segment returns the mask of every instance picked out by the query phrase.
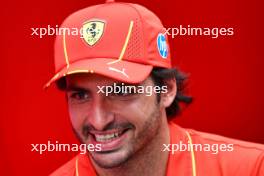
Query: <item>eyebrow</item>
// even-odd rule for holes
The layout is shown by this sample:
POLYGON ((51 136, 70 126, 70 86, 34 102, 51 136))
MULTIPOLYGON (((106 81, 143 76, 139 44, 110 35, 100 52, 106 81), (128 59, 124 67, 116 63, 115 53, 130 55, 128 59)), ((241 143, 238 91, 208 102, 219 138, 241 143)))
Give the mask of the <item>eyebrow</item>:
MULTIPOLYGON (((137 86, 141 84, 134 84, 126 83, 122 82, 119 82, 115 83, 116 85, 117 86, 137 86), (123 83, 123 85, 121 84, 123 83)), ((114 82, 112 85, 109 85, 113 87, 114 86, 114 82)))
MULTIPOLYGON (((89 90, 85 88, 78 86, 74 85, 70 85, 66 87, 65 91, 84 91, 89 92, 89 90)), ((121 82, 116 82, 115 84, 118 86, 122 86, 122 83, 124 83, 123 86, 135 86, 144 85, 145 82, 141 83, 133 84, 121 82)), ((110 86, 114 87, 114 83, 110 85, 106 85, 109 86, 110 86)))
POLYGON ((85 88, 73 85, 70 85, 66 87, 66 91, 84 91, 88 92, 89 90, 85 88))

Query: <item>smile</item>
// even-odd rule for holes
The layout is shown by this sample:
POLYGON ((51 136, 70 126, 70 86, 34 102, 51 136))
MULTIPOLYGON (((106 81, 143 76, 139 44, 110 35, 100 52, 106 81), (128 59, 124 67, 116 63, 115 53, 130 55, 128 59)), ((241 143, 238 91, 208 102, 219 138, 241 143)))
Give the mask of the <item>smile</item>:
POLYGON ((122 133, 118 132, 115 133, 103 135, 95 134, 94 137, 95 135, 95 140, 98 142, 109 142, 120 136, 122 133))
POLYGON ((90 137, 90 142, 94 144, 94 145, 99 144, 101 145, 102 151, 110 151, 115 150, 120 147, 121 147, 127 137, 127 132, 128 132, 130 128, 126 128, 126 129, 117 129, 106 131, 90 131, 91 139, 90 137))

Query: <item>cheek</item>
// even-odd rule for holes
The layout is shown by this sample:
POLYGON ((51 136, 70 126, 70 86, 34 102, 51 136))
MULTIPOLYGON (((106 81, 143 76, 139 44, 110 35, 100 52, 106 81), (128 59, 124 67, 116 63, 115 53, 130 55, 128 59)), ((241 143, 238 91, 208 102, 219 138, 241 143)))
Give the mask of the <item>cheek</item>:
POLYGON ((87 112, 86 108, 85 108, 81 106, 77 106, 79 107, 68 105, 69 114, 72 125, 75 130, 80 131, 85 120, 85 119, 87 112))
POLYGON ((138 129, 143 128, 144 125, 146 121, 148 121, 151 117, 152 111, 153 113, 154 108, 158 108, 156 106, 155 97, 150 96, 146 96, 142 95, 143 96, 136 101, 130 104, 127 104, 125 108, 123 108, 122 112, 123 116, 127 117, 127 120, 138 128, 138 129))

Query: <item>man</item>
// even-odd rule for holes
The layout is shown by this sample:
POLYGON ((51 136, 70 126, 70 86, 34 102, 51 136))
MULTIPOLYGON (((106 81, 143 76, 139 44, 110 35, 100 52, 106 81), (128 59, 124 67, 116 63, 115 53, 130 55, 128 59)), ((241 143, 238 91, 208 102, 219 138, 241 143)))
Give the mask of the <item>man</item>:
POLYGON ((79 154, 51 175, 74 175, 78 176, 89 175, 113 175, 172 176, 191 176, 201 175, 206 176, 229 175, 264 175, 264 149, 263 145, 244 142, 214 135, 181 128, 169 120, 179 112, 179 102, 191 103, 191 98, 183 94, 183 86, 184 76, 176 70, 171 68, 170 52, 164 28, 159 19, 149 10, 139 5, 127 3, 108 2, 104 4, 88 7, 73 14, 66 19, 61 27, 71 29, 76 28, 81 29, 81 34, 75 35, 64 34, 57 36, 55 44, 55 59, 56 75, 47 83, 46 88, 55 81, 59 89, 65 91, 67 99, 70 117, 74 131, 81 142, 88 145, 99 146, 100 150, 89 150, 87 155, 79 154))

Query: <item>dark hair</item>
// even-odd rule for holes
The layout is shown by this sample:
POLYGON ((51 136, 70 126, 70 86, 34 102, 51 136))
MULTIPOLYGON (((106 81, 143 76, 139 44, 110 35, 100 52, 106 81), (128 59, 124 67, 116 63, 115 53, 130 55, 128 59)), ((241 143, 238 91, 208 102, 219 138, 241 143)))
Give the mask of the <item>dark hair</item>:
MULTIPOLYGON (((151 73, 151 77, 153 80, 155 85, 160 87, 166 85, 166 81, 172 79, 176 79, 177 91, 176 97, 175 98, 171 105, 167 108, 166 109, 166 114, 168 118, 174 117, 180 113, 181 112, 180 103, 190 104, 192 101, 192 97, 185 95, 186 82, 187 76, 175 68, 171 69, 163 68, 156 67, 155 69, 154 67, 151 73)), ((59 90, 65 90, 66 88, 66 79, 67 78, 63 77, 57 81, 56 84, 59 90)), ((157 101, 160 102, 160 94, 157 94, 157 101)))
MULTIPOLYGON (((167 108, 166 109, 166 114, 168 118, 174 117, 180 113, 181 111, 180 104, 181 102, 187 104, 187 105, 191 103, 193 99, 191 96, 189 96, 185 95, 186 91, 185 89, 187 84, 186 85, 187 76, 183 73, 178 70, 179 69, 174 68, 170 69, 164 68, 154 68, 151 73, 151 76, 153 80, 155 85, 160 86, 160 87, 166 85, 166 81, 170 80, 171 79, 175 79, 176 81, 177 88, 177 92, 176 96, 171 105, 167 108)), ((159 103, 160 100, 160 94, 157 94, 157 99, 159 103)))
POLYGON ((61 78, 56 81, 56 85, 58 89, 63 91, 64 90, 65 90, 67 85, 66 84, 66 77, 65 76, 61 78))

